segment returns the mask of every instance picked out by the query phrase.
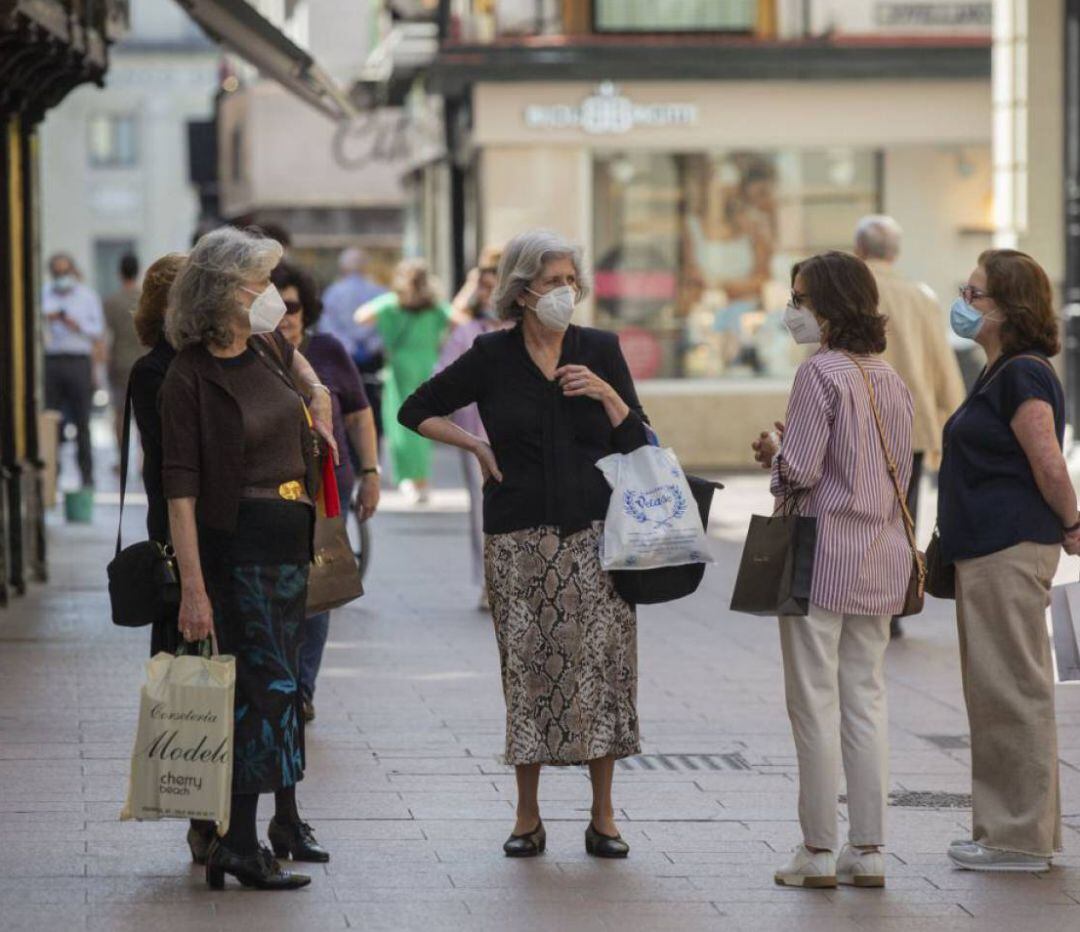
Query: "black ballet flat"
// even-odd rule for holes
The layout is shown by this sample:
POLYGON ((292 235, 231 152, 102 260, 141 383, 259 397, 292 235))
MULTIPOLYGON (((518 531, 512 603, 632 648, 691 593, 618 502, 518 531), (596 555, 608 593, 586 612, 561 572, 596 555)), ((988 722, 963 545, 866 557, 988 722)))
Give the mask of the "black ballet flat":
POLYGON ((186 835, 193 862, 201 866, 206 864, 210 847, 216 836, 216 829, 213 822, 208 822, 206 826, 191 824, 186 835))
POLYGON ((630 847, 620 835, 611 836, 600 833, 591 822, 585 833, 585 847, 588 854, 596 857, 618 859, 627 858, 630 847))
POLYGON ((330 860, 330 853, 319 844, 314 835, 312 827, 307 822, 281 823, 274 818, 269 825, 268 835, 275 856, 279 858, 291 857, 294 861, 325 863, 330 860))
POLYGON ((522 858, 537 856, 545 851, 546 845, 546 831, 541 820, 532 832, 519 835, 511 834, 503 846, 504 853, 507 857, 522 858))
POLYGON ((206 865, 206 882, 211 889, 222 890, 225 886, 225 875, 230 874, 245 886, 266 890, 294 890, 310 884, 311 877, 284 871, 267 848, 260 846, 256 854, 248 856, 238 855, 223 845, 220 839, 215 839, 210 848, 206 865))

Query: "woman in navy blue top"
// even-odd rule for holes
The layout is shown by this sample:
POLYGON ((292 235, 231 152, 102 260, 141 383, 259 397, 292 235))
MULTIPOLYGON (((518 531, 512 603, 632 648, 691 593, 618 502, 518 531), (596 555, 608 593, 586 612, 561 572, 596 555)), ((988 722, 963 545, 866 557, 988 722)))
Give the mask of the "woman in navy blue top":
POLYGON ((986 352, 988 363, 968 397, 945 425, 943 460, 940 473, 938 521, 943 559, 955 564, 961 667, 971 735, 973 815, 972 838, 952 843, 948 854, 955 867, 976 870, 1048 870, 1053 853, 1060 849, 1060 806, 1052 661, 1045 621, 1049 593, 1063 546, 1071 553, 1080 552, 1080 514, 1061 448, 1065 421, 1063 390, 1049 359, 1060 351, 1059 328, 1047 274, 1029 255, 1011 250, 984 251, 951 311, 951 324, 958 335, 975 339, 986 352))

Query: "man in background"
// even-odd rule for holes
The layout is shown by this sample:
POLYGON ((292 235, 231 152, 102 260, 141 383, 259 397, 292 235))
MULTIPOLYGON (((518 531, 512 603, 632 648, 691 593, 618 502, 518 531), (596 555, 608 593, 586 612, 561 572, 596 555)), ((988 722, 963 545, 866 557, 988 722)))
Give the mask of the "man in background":
POLYGON ((138 260, 134 255, 128 254, 122 257, 119 264, 120 289, 105 300, 104 307, 105 323, 109 338, 107 368, 111 403, 113 407, 114 425, 117 441, 117 447, 121 452, 124 405, 131 368, 144 351, 135 332, 133 318, 140 294, 138 260))
POLYGON ((375 327, 355 324, 354 317, 357 308, 383 293, 387 290, 366 277, 367 257, 360 248, 349 248, 342 251, 338 260, 339 276, 324 292, 322 297, 324 310, 318 325, 319 332, 332 334, 343 344, 359 370, 376 419, 376 426, 381 437, 381 384, 378 374, 385 362, 381 340, 375 327))
MULTIPOLYGON (((935 470, 939 467, 944 423, 965 399, 964 386, 956 359, 949 342, 943 313, 933 293, 927 286, 908 281, 894 267, 900 253, 902 230, 893 218, 883 215, 870 215, 860 219, 855 232, 855 253, 868 264, 877 282, 881 312, 888 317, 886 350, 883 357, 899 374, 908 386, 914 402, 914 418, 912 438, 913 466, 907 496, 908 508, 916 522, 920 484, 924 466, 935 470)), ((892 620, 892 636, 902 636, 902 630, 899 619, 892 620)))
POLYGON ((104 321, 101 301, 97 294, 80 280, 76 266, 70 255, 59 252, 51 257, 48 267, 50 280, 43 294, 42 309, 44 320, 44 364, 46 407, 63 412, 75 425, 77 432, 77 460, 83 488, 92 488, 94 483, 90 422, 93 390, 92 377, 92 359, 96 342, 104 336, 104 321))

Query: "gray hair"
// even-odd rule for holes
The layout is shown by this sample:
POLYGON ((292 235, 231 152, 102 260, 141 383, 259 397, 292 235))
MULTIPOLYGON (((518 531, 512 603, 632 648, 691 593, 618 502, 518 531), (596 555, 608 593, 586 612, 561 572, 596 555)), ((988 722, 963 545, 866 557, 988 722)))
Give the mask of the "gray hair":
POLYGON ((282 258, 283 248, 276 240, 232 227, 221 227, 202 236, 191 251, 186 264, 172 285, 165 322, 166 337, 177 350, 200 343, 209 346, 228 347, 233 341, 232 319, 242 309, 237 292, 246 282, 266 278, 282 258))
POLYGON ((493 298, 494 304, 500 318, 506 320, 519 320, 523 315, 523 309, 518 301, 529 285, 543 270, 548 261, 558 258, 570 258, 575 268, 579 298, 584 298, 589 292, 589 285, 583 265, 583 252, 581 247, 572 243, 560 234, 549 230, 539 229, 527 231, 513 238, 506 246, 499 264, 498 273, 498 282, 493 298))
POLYGON ((866 258, 894 261, 899 256, 902 231, 900 225, 890 216, 877 214, 865 216, 857 224, 855 234, 855 246, 860 255, 866 258))
POLYGON ((367 257, 364 251, 358 247, 351 247, 343 250, 339 255, 338 260, 338 267, 340 272, 344 274, 360 273, 363 272, 367 264, 367 257))

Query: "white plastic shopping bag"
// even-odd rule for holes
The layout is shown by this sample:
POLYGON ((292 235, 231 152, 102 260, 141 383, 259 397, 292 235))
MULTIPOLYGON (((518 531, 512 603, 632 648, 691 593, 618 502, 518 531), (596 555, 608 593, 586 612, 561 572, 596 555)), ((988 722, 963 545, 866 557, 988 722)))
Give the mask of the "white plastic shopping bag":
POLYGON ((232 771, 235 664, 233 656, 174 656, 164 652, 156 654, 147 664, 147 680, 141 690, 140 715, 131 765, 128 795, 120 819, 156 820, 166 818, 211 820, 219 823, 221 833, 227 830, 230 812, 232 771))
POLYGON ((697 563, 714 563, 701 517, 683 470, 671 448, 644 446, 628 454, 611 454, 596 463, 613 489, 606 519, 601 551, 601 565, 606 570, 640 570, 697 563))
POLYGON ((1058 682, 1080 681, 1080 583, 1072 583, 1054 587, 1051 591, 1051 615, 1053 634, 1053 643, 1058 682))

